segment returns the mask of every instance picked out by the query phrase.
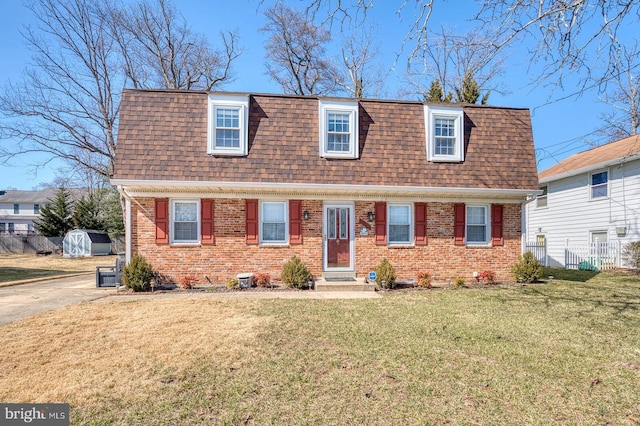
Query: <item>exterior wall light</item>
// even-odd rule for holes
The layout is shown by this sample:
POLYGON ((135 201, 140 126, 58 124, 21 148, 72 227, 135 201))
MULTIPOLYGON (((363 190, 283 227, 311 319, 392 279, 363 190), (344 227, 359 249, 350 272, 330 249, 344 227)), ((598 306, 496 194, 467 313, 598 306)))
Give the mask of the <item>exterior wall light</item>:
POLYGON ((303 213, 303 219, 306 221, 310 220, 309 219, 309 213, 306 209, 303 213))
POLYGON ((374 213, 372 212, 368 212, 368 219, 369 221, 373 221, 374 219, 374 213))

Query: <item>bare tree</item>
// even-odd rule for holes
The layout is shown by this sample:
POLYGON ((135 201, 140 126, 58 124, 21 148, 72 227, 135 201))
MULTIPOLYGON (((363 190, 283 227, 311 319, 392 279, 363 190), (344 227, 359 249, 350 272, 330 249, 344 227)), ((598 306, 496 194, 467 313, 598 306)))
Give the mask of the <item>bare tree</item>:
POLYGON ((531 38, 537 42, 535 48, 531 50, 532 61, 543 60, 545 65, 539 80, 553 78, 561 85, 565 76, 570 73, 578 78, 580 90, 601 85, 618 73, 618 47, 624 44, 624 29, 637 27, 640 11, 640 2, 633 0, 610 1, 606 0, 553 0, 542 2, 536 2, 513 0, 486 0, 475 18, 493 28, 497 47, 501 48, 524 38, 531 38))
POLYGON ((33 52, 34 66, 25 72, 21 82, 8 84, 0 95, 0 110, 5 117, 0 126, 0 136, 12 139, 3 145, 0 151, 5 160, 17 155, 44 152, 90 169, 96 167, 94 159, 104 159, 96 166, 106 172, 106 167, 115 154, 115 126, 118 109, 118 94, 124 84, 124 78, 118 78, 119 58, 118 48, 105 37, 106 23, 100 19, 102 12, 97 4, 83 0, 74 0, 67 2, 52 0, 42 0, 29 5, 39 23, 37 28, 26 28, 23 35, 33 52), (79 156, 79 152, 88 152, 89 156, 79 156))
POLYGON ((210 90, 214 85, 230 80, 230 65, 239 56, 237 35, 232 32, 221 33, 222 51, 212 51, 205 37, 191 31, 174 6, 164 0, 151 1, 144 0, 127 8, 109 8, 111 26, 111 30, 122 51, 127 76, 134 87, 159 87, 181 89, 199 89, 210 90))
POLYGON ((476 31, 458 35, 442 27, 438 33, 432 33, 429 37, 429 42, 422 45, 409 62, 407 76, 409 87, 413 87, 413 92, 429 99, 432 81, 438 81, 442 94, 446 97, 452 98, 447 94, 452 94, 455 102, 471 102, 472 97, 477 100, 480 96, 480 91, 484 91, 485 102, 489 92, 493 91, 502 92, 505 88, 497 81, 503 70, 504 57, 498 53, 487 39, 487 35, 476 31), (475 91, 479 92, 475 98, 469 94, 475 91))
POLYGON ((169 3, 159 0, 156 5, 146 2, 126 12, 128 22, 148 23, 149 27, 132 37, 135 27, 123 27, 122 20, 114 21, 113 17, 124 16, 121 8, 116 3, 85 0, 34 0, 29 6, 37 21, 37 26, 26 28, 23 35, 33 53, 34 66, 26 70, 20 82, 7 84, 0 94, 0 138, 7 140, 0 148, 0 158, 6 162, 17 156, 39 152, 68 161, 73 166, 78 166, 105 176, 109 176, 115 155, 117 120, 122 88, 131 83, 135 87, 210 88, 228 78, 229 67, 235 56, 235 37, 232 44, 225 44, 227 55, 219 56, 202 46, 203 38, 191 33, 169 3), (144 43, 154 36, 159 40, 155 54, 137 56, 143 49, 144 43), (159 77, 164 74, 159 70, 167 70, 166 79, 159 77))
MULTIPOLYGON (((344 67, 343 71, 339 73, 337 84, 345 91, 355 98, 361 98, 365 96, 377 95, 381 92, 384 82, 385 73, 375 61, 378 55, 378 49, 374 44, 374 39, 375 33, 372 26, 368 30, 364 29, 356 29, 353 33, 345 35, 345 39, 342 48, 342 58, 344 67)), ((365 28, 362 25, 358 28, 365 28)))
POLYGON ((285 93, 304 95, 315 94, 332 94, 336 89, 337 70, 330 60, 325 59, 326 47, 331 40, 331 34, 321 26, 316 25, 301 12, 290 8, 279 2, 265 11, 267 23, 261 30, 269 34, 269 38, 266 44, 267 58, 266 66, 268 75, 280 85, 285 93))
MULTIPOLYGON (((604 91, 603 85, 619 72, 617 58, 619 54, 619 46, 627 44, 625 40, 634 38, 633 28, 637 27, 640 14, 640 2, 636 0, 560 0, 538 1, 506 0, 484 0, 474 17, 493 35, 488 39, 498 51, 526 40, 532 40, 534 44, 530 51, 531 62, 543 62, 543 69, 535 78, 535 83, 550 81, 562 86, 566 76, 570 75, 578 79, 578 89, 574 94, 579 94, 586 89, 596 87, 604 91)), ((403 46, 409 49, 411 58, 419 57, 423 46, 429 41, 429 23, 436 0, 398 1, 397 14, 411 15, 403 46)), ((355 16, 365 14, 374 7, 374 0, 311 0, 307 10, 315 15, 323 13, 331 21, 345 22, 355 16)))
POLYGON ((640 127, 640 49, 637 43, 632 47, 628 48, 622 47, 618 62, 618 68, 620 72, 613 77, 606 86, 606 90, 601 98, 602 102, 611 106, 613 111, 601 117, 605 124, 604 133, 613 141, 637 134, 640 127))

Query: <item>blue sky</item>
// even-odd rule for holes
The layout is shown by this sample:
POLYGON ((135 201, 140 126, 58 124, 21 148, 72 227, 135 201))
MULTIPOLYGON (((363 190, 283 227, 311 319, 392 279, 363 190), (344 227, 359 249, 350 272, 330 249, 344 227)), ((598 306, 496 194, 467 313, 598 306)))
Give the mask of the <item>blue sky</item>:
MULTIPOLYGON (((569 81, 564 92, 547 86, 530 84, 533 78, 525 46, 514 46, 505 63, 506 70, 502 79, 510 93, 502 95, 494 92, 488 102, 493 105, 530 108, 533 126, 535 144, 540 153, 539 169, 543 170, 574 153, 589 148, 587 141, 602 143, 602 139, 592 133, 604 125, 599 117, 607 108, 599 102, 595 91, 560 101, 553 101, 577 90, 569 81)), ((205 34, 213 45, 218 42, 218 33, 223 30, 236 30, 240 36, 240 42, 244 52, 234 66, 235 80, 219 90, 266 93, 281 93, 281 88, 265 74, 265 60, 264 43, 266 35, 258 30, 264 25, 263 9, 272 2, 267 0, 262 4, 257 0, 218 1, 176 0, 176 4, 194 31, 205 34)), ((17 80, 22 70, 29 65, 30 55, 20 34, 21 28, 33 21, 30 13, 18 0, 4 3, 0 17, 0 50, 3 59, 0 63, 0 84, 4 85, 9 79, 17 80)), ((412 18, 412 1, 398 17, 397 8, 403 1, 377 2, 369 17, 377 26, 379 53, 384 66, 390 70, 393 66, 412 18)), ((33 165, 46 161, 49 157, 29 155, 14 159, 10 165, 0 165, 0 189, 31 189, 40 184, 53 181, 56 174, 64 174, 64 165, 55 160, 36 170, 33 165)), ((465 20, 465 13, 471 14, 475 8, 469 6, 471 1, 453 0, 437 0, 430 23, 437 29, 442 25, 462 31, 470 25, 465 20)), ((389 98, 398 98, 397 94, 403 85, 404 62, 402 56, 385 82, 389 98)), ((305 2, 289 1, 294 6, 305 2)))

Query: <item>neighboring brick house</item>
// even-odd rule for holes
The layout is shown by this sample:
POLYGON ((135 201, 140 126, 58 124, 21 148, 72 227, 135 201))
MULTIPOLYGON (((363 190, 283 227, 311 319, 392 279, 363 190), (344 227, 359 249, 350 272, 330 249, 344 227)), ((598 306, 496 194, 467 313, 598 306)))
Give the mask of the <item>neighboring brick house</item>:
POLYGON ((266 272, 277 279, 285 262, 296 254, 317 275, 365 276, 385 256, 395 266, 399 279, 414 279, 419 271, 430 271, 439 281, 459 276, 471 278, 474 272, 492 268, 504 280, 521 251, 522 208, 527 198, 539 190, 529 110, 525 109, 405 101, 363 100, 301 96, 156 90, 124 90, 122 98, 115 167, 112 181, 126 198, 127 254, 143 254, 158 271, 176 281, 189 274, 218 284, 241 272, 266 272))

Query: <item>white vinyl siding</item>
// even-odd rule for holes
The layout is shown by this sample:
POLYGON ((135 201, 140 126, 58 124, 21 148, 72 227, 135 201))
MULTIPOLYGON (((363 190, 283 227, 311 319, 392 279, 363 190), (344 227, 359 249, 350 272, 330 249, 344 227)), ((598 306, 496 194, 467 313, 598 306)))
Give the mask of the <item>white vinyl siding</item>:
POLYGON ((592 184, 592 174, 601 172, 602 169, 582 173, 577 175, 541 183, 548 186, 548 208, 537 209, 535 202, 526 203, 525 236, 528 242, 534 241, 537 233, 544 233, 547 238, 547 249, 549 266, 564 267, 565 249, 567 240, 571 243, 591 243, 591 231, 608 230, 609 241, 619 240, 623 245, 629 242, 640 240, 640 212, 637 208, 639 202, 640 186, 640 160, 626 161, 623 166, 613 165, 607 171, 607 197, 595 201, 591 198, 592 184), (618 236, 614 231, 619 227, 626 227, 626 235, 618 236))

